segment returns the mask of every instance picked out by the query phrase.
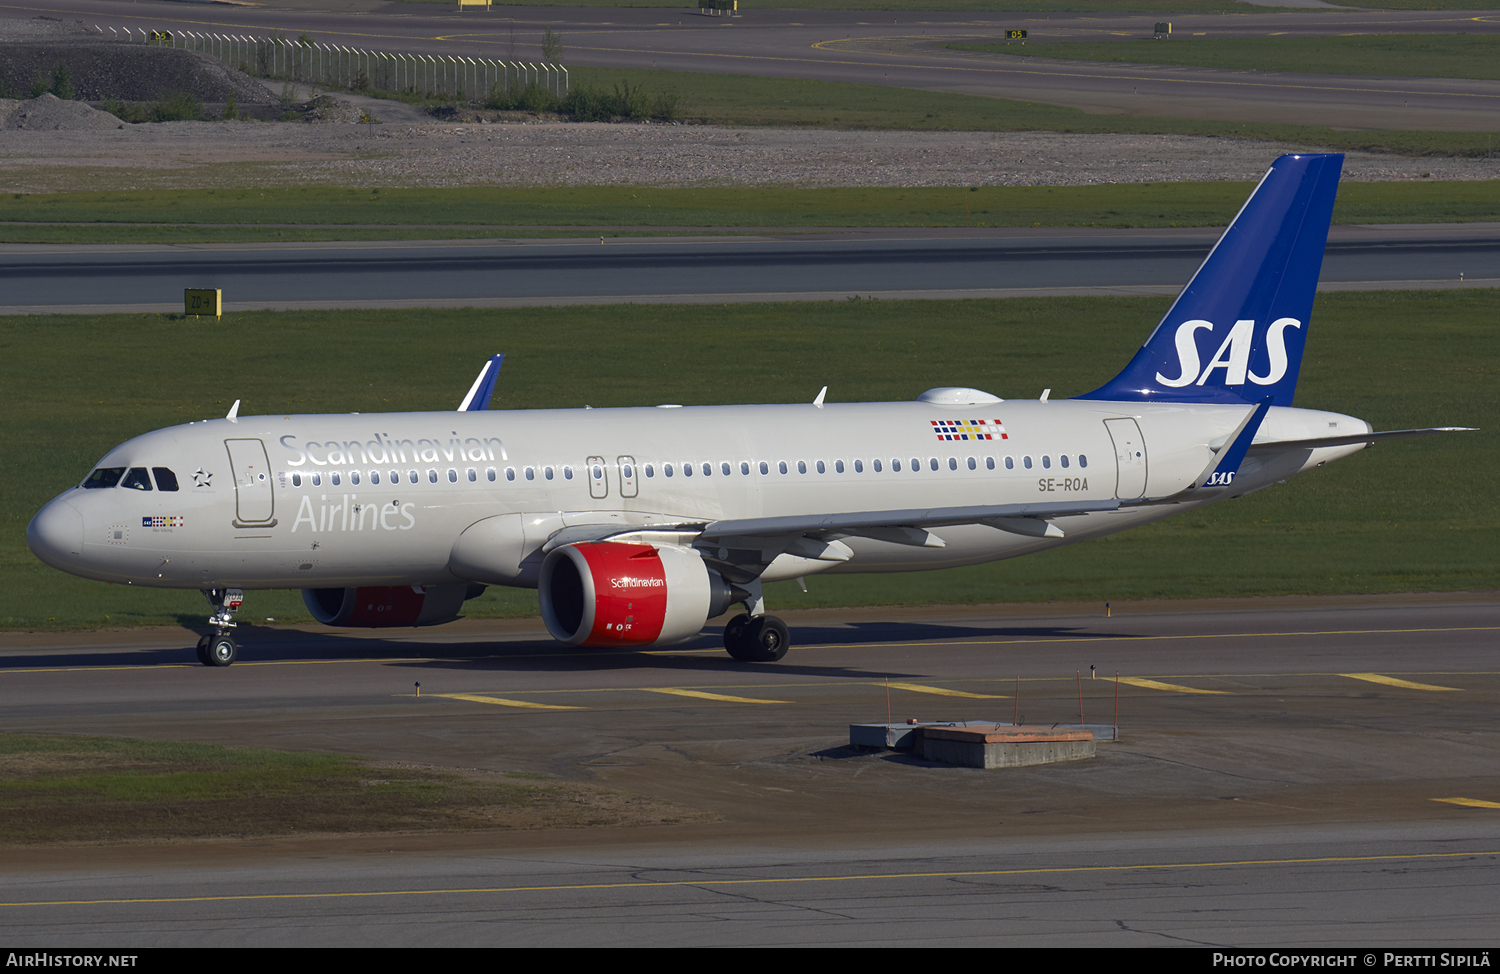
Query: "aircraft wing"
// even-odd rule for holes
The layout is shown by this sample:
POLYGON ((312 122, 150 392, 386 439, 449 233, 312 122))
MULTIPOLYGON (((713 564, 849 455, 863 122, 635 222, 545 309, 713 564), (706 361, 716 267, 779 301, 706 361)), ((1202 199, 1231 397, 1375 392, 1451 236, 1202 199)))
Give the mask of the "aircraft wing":
POLYGON ((793 546, 797 539, 854 536, 920 547, 945 547, 943 540, 926 529, 953 525, 984 524, 1002 530, 1033 537, 1063 537, 1062 530, 1050 523, 1053 518, 1116 510, 1122 505, 1117 499, 1094 501, 1056 502, 790 515, 758 518, 671 522, 588 524, 569 526, 553 534, 542 548, 544 552, 566 545, 640 534, 679 534, 683 543, 737 539, 766 539, 769 548, 793 546))
POLYGON ((924 528, 968 524, 987 523, 999 519, 1045 519, 1118 509, 1122 503, 1117 500, 1037 503, 797 515, 712 521, 705 525, 700 536, 705 539, 753 536, 776 536, 792 534, 858 533, 863 530, 887 528, 924 528))

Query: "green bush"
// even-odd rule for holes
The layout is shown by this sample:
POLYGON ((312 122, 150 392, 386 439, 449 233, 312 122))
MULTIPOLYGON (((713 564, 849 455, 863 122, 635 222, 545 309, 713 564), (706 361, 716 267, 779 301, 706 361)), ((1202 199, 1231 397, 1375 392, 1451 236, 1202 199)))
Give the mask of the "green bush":
POLYGON ((162 96, 150 106, 150 121, 157 122, 204 119, 204 110, 202 102, 194 95, 184 92, 179 92, 162 96))
POLYGON ((59 98, 70 100, 74 99, 74 90, 71 78, 71 73, 65 62, 59 61, 54 70, 50 92, 59 98))

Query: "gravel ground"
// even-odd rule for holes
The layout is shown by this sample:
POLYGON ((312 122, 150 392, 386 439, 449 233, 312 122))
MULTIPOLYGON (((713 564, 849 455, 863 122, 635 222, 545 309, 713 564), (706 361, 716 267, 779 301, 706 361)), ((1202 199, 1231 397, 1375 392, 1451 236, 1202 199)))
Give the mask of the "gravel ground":
MULTIPOLYGON (((89 187, 125 189, 326 184, 367 186, 554 185, 808 185, 885 186, 1052 185, 1257 179, 1274 157, 1297 146, 1238 139, 1145 135, 1074 135, 1044 132, 1002 133, 865 131, 545 122, 491 113, 486 122, 440 122, 405 104, 341 95, 317 114, 329 124, 253 122, 179 122, 122 126, 111 116, 45 97, 37 100, 0 102, 0 192, 48 192, 89 187), (381 120, 381 124, 350 124, 362 108, 381 120)), ((1349 154, 1344 178, 1367 181, 1432 178, 1460 180, 1500 178, 1500 160, 1426 158, 1349 154)), ((0 39, 25 40, 17 30, 53 37, 75 26, 40 20, 0 20, 0 39)))
MULTIPOLYGON (((66 118, 49 127, 34 108, 25 130, 6 132, 0 155, 0 192, 48 192, 93 185, 114 189, 321 184, 369 186, 552 185, 793 185, 898 186, 1053 185, 1259 178, 1272 158, 1293 147, 1249 140, 1163 136, 1090 136, 1049 133, 930 133, 600 124, 341 124, 180 122, 66 130, 66 118)), ((1373 181, 1429 178, 1466 180, 1500 178, 1500 161, 1349 155, 1345 179, 1373 181)))

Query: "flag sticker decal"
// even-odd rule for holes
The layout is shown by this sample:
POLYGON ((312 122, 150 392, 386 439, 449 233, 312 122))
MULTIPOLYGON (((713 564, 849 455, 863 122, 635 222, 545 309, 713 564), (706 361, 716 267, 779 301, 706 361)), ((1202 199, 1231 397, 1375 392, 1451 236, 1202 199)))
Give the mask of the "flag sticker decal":
POLYGON ((997 439, 1006 440, 1008 436, 1001 421, 997 419, 989 420, 936 420, 930 421, 933 431, 939 440, 948 441, 992 440, 997 439))

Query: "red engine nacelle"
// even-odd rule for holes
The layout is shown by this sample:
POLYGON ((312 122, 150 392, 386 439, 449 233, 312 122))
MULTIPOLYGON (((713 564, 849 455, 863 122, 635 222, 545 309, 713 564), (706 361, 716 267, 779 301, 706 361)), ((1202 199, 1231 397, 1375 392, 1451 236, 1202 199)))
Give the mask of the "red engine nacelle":
POLYGON ((677 643, 695 637, 708 619, 721 613, 733 602, 745 597, 705 565, 699 552, 687 547, 604 541, 566 545, 549 552, 541 568, 539 594, 543 620, 554 638, 573 645, 624 646, 677 643))
POLYGON ((457 584, 429 586, 372 586, 349 588, 303 589, 304 602, 316 620, 330 626, 373 628, 438 625, 455 619, 464 601, 483 590, 482 586, 457 584))

